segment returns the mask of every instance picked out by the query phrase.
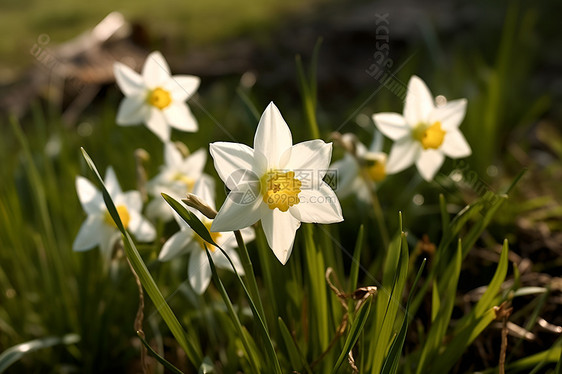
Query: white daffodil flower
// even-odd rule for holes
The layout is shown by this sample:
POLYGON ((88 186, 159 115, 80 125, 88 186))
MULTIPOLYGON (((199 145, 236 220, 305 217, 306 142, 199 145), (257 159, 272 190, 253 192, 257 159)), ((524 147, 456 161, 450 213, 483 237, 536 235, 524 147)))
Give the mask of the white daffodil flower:
MULTIPOLYGON (((202 294, 207 288, 210 282, 212 274, 210 265, 205 250, 205 244, 209 250, 214 262, 217 267, 232 270, 230 263, 224 254, 218 249, 205 241, 189 227, 189 226, 178 214, 174 212, 174 216, 180 227, 180 231, 169 238, 164 245, 159 255, 159 261, 168 261, 183 254, 190 253, 190 257, 188 267, 188 277, 191 285, 195 292, 202 294)), ((234 249, 238 246, 233 232, 219 233, 211 232, 211 236, 215 243, 225 250, 232 261, 238 273, 243 276, 244 271, 237 253, 234 249)), ((214 196, 214 189, 203 179, 196 183, 193 193, 213 209, 215 209, 214 196)), ((242 236, 245 242, 249 242, 255 238, 255 234, 253 228, 247 228, 241 231, 242 236)), ((188 207, 202 222, 209 229, 211 226, 212 221, 195 209, 188 207)))
POLYGON ((320 140, 313 140, 293 145, 291 132, 275 104, 270 103, 261 117, 255 135, 253 149, 243 144, 223 142, 211 143, 210 150, 218 175, 231 191, 213 222, 211 230, 215 232, 238 230, 251 225, 260 220, 270 247, 280 262, 285 264, 291 254, 296 232, 302 222, 331 223, 343 221, 340 204, 334 192, 322 179, 328 169, 331 157, 332 145, 320 140))
MULTIPOLYGON (((101 192, 87 179, 81 176, 76 176, 76 188, 79 199, 84 210, 87 214, 87 218, 83 223, 72 246, 74 251, 85 251, 99 246, 102 253, 107 259, 111 258, 115 243, 120 237, 120 233, 105 206, 101 192)), ((104 183, 115 205, 120 218, 125 228, 140 241, 147 242, 153 241, 157 235, 153 225, 141 215, 142 205, 141 193, 137 191, 122 192, 113 168, 109 167, 106 172, 104 183)))
POLYGON ((382 150, 383 141, 382 134, 375 130, 375 135, 372 143, 369 148, 360 142, 356 140, 355 136, 348 134, 342 135, 341 142, 350 145, 345 147, 347 151, 343 158, 333 163, 329 168, 335 171, 337 179, 337 184, 336 193, 340 198, 344 198, 352 194, 356 196, 361 200, 367 202, 371 201, 371 194, 370 189, 374 188, 377 184, 386 178, 386 165, 387 155, 382 150))
POLYGON ((140 75, 126 65, 118 62, 114 63, 114 72, 117 84, 125 96, 119 107, 116 120, 117 124, 124 126, 137 125, 144 122, 149 129, 165 142, 170 139, 171 127, 184 131, 191 132, 197 131, 198 127, 196 120, 185 102, 198 88, 200 81, 198 77, 186 75, 171 76, 169 66, 160 52, 153 52, 147 58, 140 75))
POLYGON ((452 158, 468 157, 471 153, 471 149, 458 127, 465 116, 467 100, 463 99, 450 101, 443 105, 436 106, 430 91, 422 80, 416 76, 412 76, 409 82, 403 116, 397 113, 380 113, 373 115, 373 119, 378 129, 385 135, 395 141, 391 149, 386 170, 389 175, 402 171, 414 163, 422 177, 427 181, 431 181, 443 163, 445 156, 452 158))
POLYGON ((147 183, 147 190, 154 198, 147 206, 147 216, 150 218, 159 218, 165 221, 172 219, 173 215, 168 205, 161 195, 161 193, 165 193, 178 200, 185 198, 186 194, 193 192, 194 185, 202 178, 206 179, 209 184, 211 189, 214 190, 214 180, 209 176, 203 173, 203 169, 207 159, 207 150, 201 149, 184 158, 179 150, 173 143, 167 142, 164 146, 164 165, 161 166, 159 174, 157 175, 147 183))

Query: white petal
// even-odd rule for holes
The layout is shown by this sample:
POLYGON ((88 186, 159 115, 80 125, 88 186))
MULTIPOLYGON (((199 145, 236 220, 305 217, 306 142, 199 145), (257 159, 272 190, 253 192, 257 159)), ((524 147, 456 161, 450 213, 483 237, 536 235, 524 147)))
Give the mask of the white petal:
MULTIPOLYGON (((237 248, 238 246, 234 233, 230 232, 223 232, 217 240, 217 244, 224 249, 237 248)), ((255 231, 252 227, 248 227, 240 230, 243 239, 246 244, 254 240, 255 238, 255 231)))
POLYGON ((117 113, 116 120, 116 124, 123 126, 137 125, 143 122, 147 116, 148 111, 149 112, 148 108, 145 104, 144 98, 140 95, 126 96, 121 102, 117 113))
POLYGON ((254 240, 256 236, 254 228, 250 227, 240 230, 242 237, 245 243, 248 243, 254 240))
POLYGON ((161 111, 156 108, 151 108, 149 113, 149 117, 146 122, 147 127, 160 138, 163 142, 167 142, 170 140, 170 136, 171 130, 164 115, 161 111))
POLYGON ((92 249, 100 243, 100 236, 103 232, 102 226, 104 225, 103 220, 100 216, 89 215, 86 219, 82 224, 78 233, 73 243, 72 247, 74 251, 83 251, 92 249))
POLYGON ((173 102, 162 111, 168 123, 173 127, 182 131, 189 132, 196 132, 198 129, 198 125, 196 120, 188 106, 182 102, 173 102))
MULTIPOLYGON (((389 138, 393 140, 397 140, 404 137, 409 135, 411 131, 410 126, 406 123, 406 119, 401 115, 397 113, 379 113, 372 116, 373 120, 378 130, 382 133, 389 138)), ((383 148, 381 147, 378 151, 379 151, 383 148)))
POLYGON ((114 65, 114 73, 116 81, 119 87, 123 93, 127 96, 138 94, 144 91, 146 87, 145 87, 141 76, 129 67, 121 63, 117 62, 114 65))
POLYGON ((115 246, 117 242, 122 240, 121 232, 108 225, 104 225, 104 234, 100 236, 100 251, 103 257, 108 261, 110 260, 113 254, 115 246))
MULTIPOLYGON (((232 271, 232 266, 225 255, 221 251, 217 249, 212 254, 213 260, 217 268, 226 269, 232 271)), ((241 276, 245 274, 244 270, 238 255, 234 250, 230 249, 225 249, 225 251, 228 255, 234 266, 237 272, 241 276)))
POLYGON ((263 113, 257 128, 254 139, 254 149, 264 155, 268 162, 268 168, 280 168, 285 162, 281 158, 283 153, 292 146, 292 136, 289 128, 278 109, 275 105, 271 102, 263 113))
POLYGON ((221 179, 227 186, 231 190, 236 188, 236 184, 240 178, 245 175, 254 181, 257 180, 259 184, 259 176, 254 173, 254 150, 247 146, 239 143, 221 142, 210 143, 210 153, 214 161, 215 168, 221 179))
MULTIPOLYGON (((238 245, 235 236, 233 232, 222 232, 218 238, 217 237, 216 243, 222 248, 226 250, 228 248, 236 248, 238 245)), ((252 229, 250 227, 244 229, 242 230, 252 229)))
POLYGON ((282 169, 285 168, 295 171, 298 179, 298 171, 311 172, 313 180, 313 186, 317 186, 326 173, 330 164, 332 152, 332 143, 325 143, 324 141, 316 139, 296 144, 285 151, 281 158, 287 161, 286 166, 281 166, 282 169))
POLYGON ((129 231, 134 235, 136 239, 142 242, 151 242, 155 240, 156 236, 156 231, 154 227, 148 220, 141 216, 139 212, 131 210, 129 213, 130 218, 129 227, 129 231))
POLYGON ((104 180, 104 184, 112 199, 115 199, 122 195, 122 191, 117 178, 114 170, 113 167, 109 166, 106 171, 105 177, 104 180))
POLYGON ((155 198, 148 203, 146 207, 146 216, 152 220, 160 219, 165 222, 167 222, 173 218, 173 211, 170 207, 162 197, 163 196, 155 196, 155 198))
POLYGON ((201 148, 192 154, 182 161, 181 165, 181 169, 185 174, 197 179, 201 176, 204 167, 207 159, 207 153, 206 149, 201 148))
POLYGON ((471 153, 471 148, 462 134, 459 130, 453 130, 446 133, 443 143, 440 149, 444 154, 452 158, 461 158, 469 156, 471 153))
POLYGON ((372 197, 370 189, 371 188, 362 177, 357 177, 354 181, 352 187, 354 194, 357 198, 359 200, 367 204, 370 204, 371 202, 372 197))
POLYGON ((170 78, 166 83, 163 88, 171 93, 173 101, 183 102, 193 95, 196 91, 199 86, 200 82, 200 78, 195 76, 185 75, 175 75, 170 78))
POLYGON ((418 123, 422 122, 426 123, 432 110, 434 109, 434 104, 432 95, 423 80, 416 76, 412 76, 409 82, 405 105, 404 108, 404 116, 408 125, 415 127, 418 123))
POLYGON ((277 209, 272 210, 267 207, 268 211, 262 218, 262 225, 268 244, 273 251, 278 260, 284 265, 287 261, 292 251, 296 232, 300 225, 300 221, 294 217, 290 212, 282 212, 277 209))
POLYGON ((416 161, 416 165, 419 172, 422 177, 427 181, 431 181, 443 163, 444 161, 444 157, 443 153, 439 150, 427 149, 429 150, 424 150, 416 161))
POLYGON ((187 252, 186 250, 188 243, 192 240, 191 232, 179 231, 170 237, 164 244, 160 252, 158 257, 159 261, 168 261, 183 254, 187 252))
POLYGON ((103 200, 101 192, 88 180, 81 176, 77 176, 75 181, 77 193, 81 204, 85 212, 89 214, 93 214, 98 212, 102 209, 103 205, 103 200))
POLYGON ((391 149, 389 157, 386 166, 386 170, 387 174, 395 174, 411 166, 418 157, 421 152, 421 146, 418 142, 408 138, 404 138, 394 143, 391 149))
POLYGON ((460 99, 458 100, 450 101, 446 104, 442 106, 435 108, 430 114, 428 123, 431 124, 435 122, 439 121, 443 130, 448 131, 456 130, 459 126, 464 118, 466 113, 467 99, 460 99))
POLYGON ((384 142, 383 135, 379 130, 378 132, 375 128, 373 140, 370 146, 369 147, 369 152, 377 153, 382 152, 384 142))
POLYGON ((190 257, 188 268, 188 275, 189 281, 192 287, 196 293, 201 294, 206 290, 210 282, 212 274, 209 262, 207 256, 205 252, 201 250, 197 251, 193 251, 190 257))
POLYGON ((193 189, 193 194, 200 198, 204 202, 209 206, 214 209, 216 209, 215 201, 215 197, 214 184, 211 184, 208 179, 204 178, 198 180, 193 189))
POLYGON ((302 222, 315 223, 322 223, 326 224, 339 222, 343 221, 342 211, 339 201, 334 192, 327 184, 323 183, 319 189, 303 190, 299 195, 300 202, 289 209, 290 213, 297 219, 302 222))
POLYGON ((359 177, 359 166, 357 162, 354 157, 347 153, 344 156, 344 158, 333 163, 329 168, 335 171, 336 180, 336 184, 335 188, 337 195, 343 198, 354 192, 352 188, 354 183, 355 179, 359 177))
POLYGON ((174 169, 178 169, 183 163, 183 158, 181 153, 175 145, 171 142, 166 142, 164 145, 164 159, 165 165, 169 167, 174 169))
POLYGON ((227 197, 224 202, 212 224, 211 231, 215 232, 232 231, 241 229, 252 225, 258 221, 261 218, 263 202, 261 196, 257 196, 252 200, 246 202, 238 200, 236 197, 231 197, 232 191, 227 197))
POLYGON ((123 202, 126 206, 129 211, 133 210, 131 211, 141 212, 143 203, 142 202, 142 197, 140 192, 135 190, 131 191, 129 191, 125 192, 122 196, 122 200, 123 202))
POLYGON ((151 89, 158 87, 165 84, 170 77, 170 70, 168 65, 166 61, 160 52, 156 51, 151 53, 147 58, 143 67, 142 73, 142 77, 146 86, 151 89))

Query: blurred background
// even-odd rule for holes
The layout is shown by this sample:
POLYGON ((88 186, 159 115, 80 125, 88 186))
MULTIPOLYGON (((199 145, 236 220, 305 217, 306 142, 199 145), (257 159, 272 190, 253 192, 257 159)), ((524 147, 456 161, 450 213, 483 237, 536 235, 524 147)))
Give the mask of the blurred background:
MULTIPOLYGON (((173 134, 193 151, 219 139, 251 144, 258 116, 269 102, 274 100, 292 129, 295 142, 309 139, 298 80, 297 59, 302 62, 308 74, 317 75, 317 115, 322 138, 329 141, 332 131, 355 133, 367 145, 373 137, 372 113, 387 111, 401 112, 406 84, 413 73, 425 80, 434 95, 468 99, 467 116, 461 127, 474 152, 466 161, 474 182, 458 184, 449 173, 456 165, 449 159, 433 184, 422 183, 413 170, 389 178, 379 186, 379 197, 386 212, 405 211, 404 221, 413 242, 427 234, 436 242, 440 231, 440 220, 427 220, 439 212, 438 193, 445 193, 453 213, 482 194, 480 187, 501 194, 525 167, 527 171, 466 264, 460 286, 472 290, 489 258, 477 251, 509 239, 514 261, 528 261, 527 266, 551 278, 560 279, 562 264, 562 111, 562 37, 558 15, 562 13, 561 1, 432 1, 286 0, 282 2, 245 0, 159 1, 140 0, 80 2, 68 0, 0 0, 0 99, 2 135, 0 139, 1 220, 0 227, 0 352, 16 343, 51 334, 84 331, 83 346, 97 348, 87 353, 61 350, 55 362, 83 362, 100 365, 91 372, 119 370, 112 358, 126 352, 126 360, 136 356, 118 328, 120 323, 131 324, 136 308, 135 284, 124 273, 120 292, 132 294, 130 305, 120 310, 102 303, 114 285, 96 289, 84 275, 88 266, 100 266, 92 253, 80 258, 69 252, 82 213, 73 187, 76 174, 88 175, 78 147, 84 146, 101 169, 115 164, 124 189, 135 188, 133 150, 139 148, 154 150, 146 170, 153 176, 162 160, 159 142, 144 128, 120 128, 113 123, 121 94, 114 83, 112 65, 117 60, 139 70, 149 52, 160 49, 175 73, 201 76, 200 90, 189 102, 201 128, 197 134, 173 134), (96 318, 86 306, 93 302, 104 319, 97 327, 87 325, 96 318), (59 279, 46 290, 50 266, 55 266, 59 279), (42 252, 47 247, 65 254, 60 262, 42 252), (61 304, 41 310, 46 300, 62 298, 61 304), (315 69, 309 69, 316 47, 318 51, 315 69), (115 337, 116 347, 108 347, 107 336, 115 337), (43 269, 26 278, 15 273, 27 274, 32 269, 43 269), (76 315, 62 316, 73 309, 76 315)), ((357 208, 358 215, 347 218, 338 235, 352 247, 358 225, 372 215, 351 198, 343 201, 344 211, 357 208)), ((560 295, 544 312, 553 324, 562 325, 561 300, 560 295)), ((159 251, 158 245, 145 249, 150 259, 159 251)), ((364 261, 377 261, 377 250, 364 261)), ((334 158, 342 157, 343 150, 335 149, 334 158)), ((553 338, 549 334, 542 342, 549 345, 553 338)), ((393 230, 398 226, 393 218, 388 224, 393 230)), ((49 366, 51 358, 39 357, 49 366)), ((215 175, 211 165, 206 170, 215 175)))

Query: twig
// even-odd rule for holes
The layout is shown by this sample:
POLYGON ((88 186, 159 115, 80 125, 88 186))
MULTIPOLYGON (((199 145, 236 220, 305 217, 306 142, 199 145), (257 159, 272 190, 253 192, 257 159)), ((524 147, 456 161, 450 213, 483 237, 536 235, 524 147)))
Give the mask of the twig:
POLYGON ((508 319, 512 312, 513 308, 508 306, 508 302, 504 302, 496 309, 496 318, 502 320, 502 334, 501 348, 499 362, 499 374, 505 374, 505 363, 506 353, 508 341, 507 339, 508 335, 508 329, 507 325, 508 323, 508 319))

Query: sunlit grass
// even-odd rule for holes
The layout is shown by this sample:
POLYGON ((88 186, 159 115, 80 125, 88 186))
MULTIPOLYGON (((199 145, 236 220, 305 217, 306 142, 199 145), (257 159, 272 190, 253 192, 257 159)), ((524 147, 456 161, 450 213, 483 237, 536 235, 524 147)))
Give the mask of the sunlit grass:
MULTIPOLYGON (((499 140, 510 127, 509 119, 517 112, 523 127, 536 120, 549 100, 541 97, 521 108, 511 106, 510 75, 526 73, 526 68, 510 66, 507 61, 517 54, 511 45, 518 15, 509 12, 496 66, 480 62, 477 71, 489 71, 491 78, 469 96, 468 115, 461 128, 466 133, 475 155, 463 164, 447 161, 433 183, 424 182, 412 168, 400 175, 388 176, 377 188, 379 207, 359 202, 353 196, 342 200, 345 222, 335 225, 303 224, 296 236, 293 253, 284 267, 271 252, 260 224, 255 225, 257 240, 248 244, 238 237, 239 253, 246 276, 218 269, 211 263, 214 284, 202 296, 190 289, 185 257, 164 264, 156 260, 164 242, 177 230, 175 223, 156 222, 158 241, 138 244, 125 230, 108 195, 105 202, 125 239, 112 261, 106 262, 97 250, 80 253, 71 252, 72 243, 85 215, 76 196, 75 175, 83 175, 101 188, 101 179, 94 171, 114 166, 124 191, 138 187, 134 151, 141 147, 151 154, 144 167, 151 178, 162 163, 162 143, 144 126, 124 128, 115 126, 116 109, 121 96, 113 89, 91 110, 86 111, 76 129, 64 126, 56 109, 34 105, 31 117, 21 120, 2 118, 6 134, 0 138, 0 253, 0 371, 10 366, 9 372, 59 372, 68 366, 84 373, 123 372, 141 364, 141 346, 147 343, 161 364, 148 360, 155 372, 196 372, 201 368, 214 368, 216 373, 249 372, 350 373, 394 373, 497 372, 501 362, 501 325, 513 320, 530 332, 536 333, 540 315, 557 324, 552 296, 560 293, 551 279, 539 287, 521 276, 521 271, 544 277, 561 263, 534 263, 531 269, 520 269, 517 260, 521 242, 513 223, 519 216, 555 230, 561 215, 555 197, 527 199, 521 189, 530 182, 519 174, 523 168, 507 160, 499 140), (143 344, 137 337, 135 318, 140 300, 133 269, 144 288, 143 344), (493 360, 484 364, 475 351, 485 338, 492 349, 493 360), (486 168, 492 163, 504 166, 502 177, 492 178, 486 168), (461 168, 464 185, 458 182, 452 169, 461 168), (485 261, 475 261, 477 251, 487 253, 485 261), (466 179, 475 174, 479 183, 466 179), (377 224, 382 215, 386 225, 377 224)), ((262 98, 258 87, 236 96, 237 82, 229 81, 206 86, 197 99, 205 109, 192 105, 201 130, 193 135, 174 131, 173 139, 185 142, 192 152, 218 140, 233 140, 216 125, 216 119, 243 144, 251 144, 256 117, 272 98, 262 98)), ((304 105, 287 108, 285 119, 295 126, 295 143, 317 137, 328 140, 331 123, 356 109, 353 97, 346 108, 331 108, 316 101, 315 61, 310 69, 295 69, 304 105), (319 110, 330 121, 324 123, 316 118, 319 110)), ((552 332, 544 341, 534 341, 532 351, 525 338, 510 336, 504 358, 508 372, 560 372, 562 340, 552 332)), ((214 239, 195 215, 167 195, 165 199, 207 243, 214 239)), ((400 111, 400 101, 385 91, 373 106, 378 111, 400 111)), ((461 53, 451 68, 462 83, 473 81, 461 53)), ((542 136, 556 153, 560 151, 559 133, 544 126, 542 136)), ((542 170, 530 169, 533 177, 557 176, 561 169, 559 163, 542 170)), ((223 201, 226 193, 219 181, 217 201, 223 201)), ((450 90, 462 98, 463 84, 450 90)), ((217 177, 209 160, 205 171, 217 177)), ((367 143, 366 130, 357 134, 367 143)), ((454 86, 437 78, 440 86, 454 86)), ((138 15, 152 8, 138 8, 138 15)), ((335 149, 336 159, 343 150, 335 149)))
POLYGON ((280 23, 284 16, 309 10, 314 5, 328 0, 311 0, 304 2, 294 0, 279 2, 265 2, 248 0, 235 2, 222 0, 200 1, 137 1, 129 0, 116 3, 106 0, 88 4, 69 0, 58 0, 54 2, 37 2, 6 0, 0 6, 0 54, 4 57, 0 67, 14 69, 20 69, 34 61, 29 52, 41 34, 49 35, 51 45, 62 43, 93 27, 108 14, 108 9, 121 12, 129 20, 142 22, 154 37, 156 45, 159 44, 156 35, 162 36, 181 35, 182 44, 177 48, 186 48, 229 39, 234 35, 244 35, 263 27, 270 28, 280 23))

